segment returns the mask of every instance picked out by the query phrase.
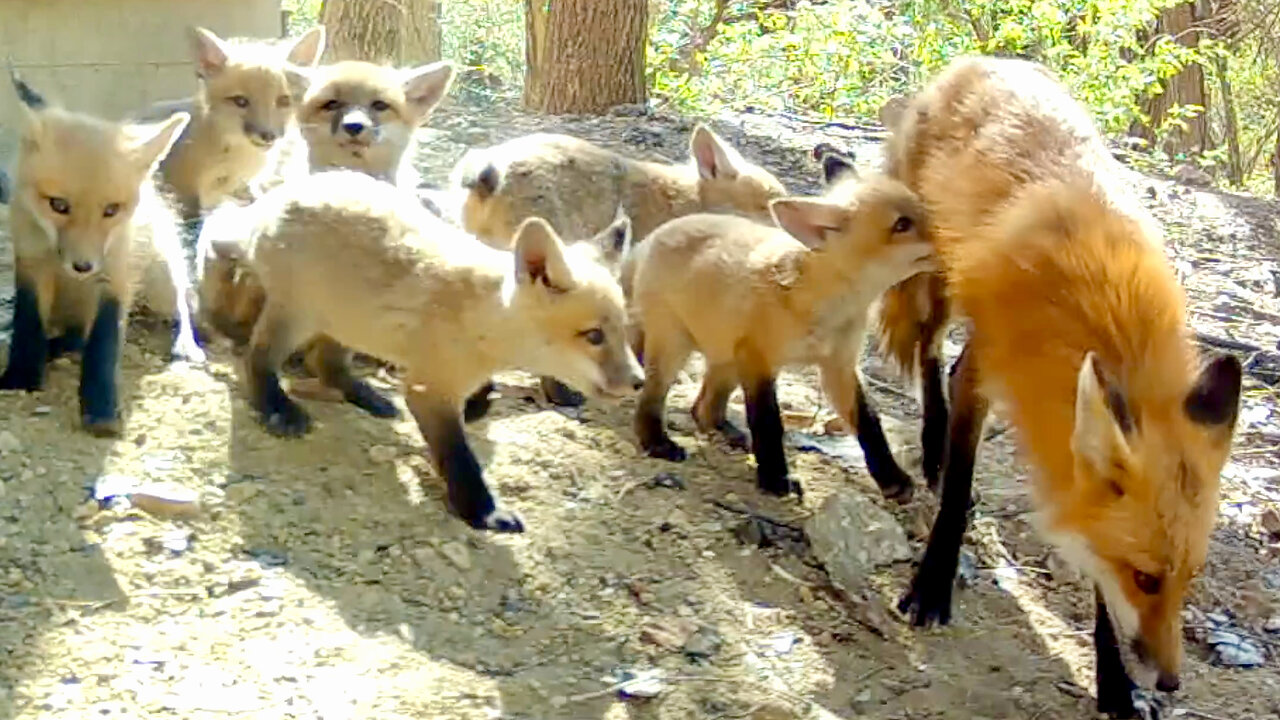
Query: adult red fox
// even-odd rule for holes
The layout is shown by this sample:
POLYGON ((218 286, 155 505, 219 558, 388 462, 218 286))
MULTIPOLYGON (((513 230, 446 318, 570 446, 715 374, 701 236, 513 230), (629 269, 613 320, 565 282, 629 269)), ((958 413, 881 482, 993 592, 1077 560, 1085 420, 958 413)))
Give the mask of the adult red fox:
MULTIPOLYGON (((1189 586, 1202 567, 1216 516, 1219 472, 1228 457, 1241 389, 1241 364, 1231 356, 1201 360, 1187 330, 1184 294, 1165 256, 1160 228, 1124 186, 1118 168, 1086 113, 1045 69, 1028 61, 971 57, 954 62, 905 107, 886 150, 887 169, 919 194, 930 212, 949 304, 972 325, 970 339, 952 370, 941 505, 923 559, 899 607, 917 626, 950 619, 951 591, 970 498, 975 452, 992 402, 1007 410, 1030 466, 1042 531, 1064 556, 1085 571, 1096 585, 1097 706, 1116 717, 1133 717, 1135 681, 1170 693, 1178 688, 1183 651, 1180 612, 1189 586)), ((936 343, 942 283, 910 280, 916 287, 900 289, 884 329, 900 360, 936 343)))

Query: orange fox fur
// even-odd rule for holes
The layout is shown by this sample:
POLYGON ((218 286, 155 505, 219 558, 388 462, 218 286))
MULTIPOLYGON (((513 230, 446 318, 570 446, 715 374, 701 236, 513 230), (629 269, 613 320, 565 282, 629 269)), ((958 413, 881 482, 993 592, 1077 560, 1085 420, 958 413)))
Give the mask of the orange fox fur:
POLYGON ((541 216, 566 237, 590 237, 608 225, 620 206, 631 219, 636 239, 641 239, 666 220, 691 213, 727 211, 770 222, 768 202, 785 194, 785 188, 769 171, 749 161, 706 126, 698 125, 690 137, 690 162, 667 164, 634 160, 575 137, 557 134, 539 133, 517 138, 495 146, 468 151, 454 169, 449 184, 465 193, 461 211, 462 227, 488 242, 505 248, 516 226, 528 216, 541 216))
MULTIPOLYGON (((1217 510, 1218 475, 1228 456, 1240 390, 1240 365, 1231 357, 1201 363, 1186 327, 1185 296, 1164 254, 1160 229, 1122 182, 1118 168, 1087 115, 1046 70, 1027 61, 983 58, 956 61, 908 104, 886 152, 888 170, 921 195, 932 219, 948 300, 971 324, 971 339, 952 376, 951 420, 942 508, 922 566, 904 603, 919 623, 949 617, 949 585, 942 591, 940 575, 931 575, 957 527, 968 497, 972 458, 989 401, 1006 410, 1033 471, 1032 480, 1044 534, 1094 580, 1115 629, 1125 666, 1142 683, 1175 690, 1182 661, 1181 612, 1185 592, 1203 565, 1217 510)), ((899 291, 885 321, 898 360, 907 361, 910 347, 932 341, 917 332, 937 298, 918 291, 939 286, 918 278, 899 291)), ((1129 709, 1099 668, 1099 707, 1124 716, 1129 709)))

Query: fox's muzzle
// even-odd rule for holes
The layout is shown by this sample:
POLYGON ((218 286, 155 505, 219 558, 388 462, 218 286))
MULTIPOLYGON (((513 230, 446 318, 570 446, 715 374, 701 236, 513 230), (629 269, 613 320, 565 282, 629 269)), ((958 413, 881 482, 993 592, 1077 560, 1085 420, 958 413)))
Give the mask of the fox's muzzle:
POLYGON ((243 127, 244 133, 256 144, 271 146, 280 135, 280 132, 251 121, 245 120, 243 127))

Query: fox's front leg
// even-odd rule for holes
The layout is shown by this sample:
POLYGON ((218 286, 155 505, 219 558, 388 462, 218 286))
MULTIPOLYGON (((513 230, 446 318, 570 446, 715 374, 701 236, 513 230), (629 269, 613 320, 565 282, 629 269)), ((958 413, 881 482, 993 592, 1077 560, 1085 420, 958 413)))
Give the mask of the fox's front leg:
POLYGON ((120 417, 118 403, 119 366, 125 318, 121 300, 109 293, 104 293, 99 301, 83 351, 79 392, 82 421, 86 430, 97 436, 117 436, 120 431, 120 417))
POLYGON ((311 423, 307 412, 287 395, 280 386, 279 368, 309 334, 292 319, 283 308, 268 302, 254 328, 246 365, 246 378, 251 405, 258 412, 260 421, 269 432, 277 436, 292 437, 303 435, 310 430, 311 423))
POLYGON ((0 390, 22 390, 33 392, 41 389, 49 356, 49 339, 46 332, 45 323, 51 309, 56 277, 53 271, 42 267, 27 267, 19 260, 17 271, 12 327, 7 367, 0 377, 0 390))
POLYGON ((433 394, 426 387, 410 382, 405 396, 406 402, 418 425, 439 473, 445 477, 450 508, 460 517, 474 528, 503 532, 523 532, 524 527, 519 515, 499 506, 486 482, 480 465, 467 443, 457 403, 433 394))

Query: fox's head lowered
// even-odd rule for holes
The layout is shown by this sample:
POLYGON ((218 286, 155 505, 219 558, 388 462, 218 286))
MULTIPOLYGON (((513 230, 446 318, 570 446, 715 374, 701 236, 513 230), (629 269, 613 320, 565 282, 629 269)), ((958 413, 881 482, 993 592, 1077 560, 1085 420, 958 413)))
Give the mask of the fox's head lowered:
POLYGON ((323 51, 325 40, 324 26, 317 26, 291 43, 281 44, 250 40, 224 39, 204 28, 194 27, 189 32, 200 87, 197 102, 203 114, 203 121, 214 124, 222 137, 242 139, 260 148, 269 148, 283 136, 294 116, 296 98, 301 94, 299 71, 316 65, 323 51))
POLYGON ((1092 578, 1105 601, 1125 663, 1136 682, 1166 691, 1177 690, 1183 653, 1181 611, 1192 582, 1204 565, 1218 504, 1219 474, 1228 457, 1241 391, 1241 364, 1232 356, 1210 359, 1181 386, 1175 377, 1167 379, 1168 388, 1136 398, 1093 351, 1083 357, 1078 376, 1071 448, 1075 466, 1075 485, 1071 494, 1053 509, 1047 530, 1062 550, 1092 578))
POLYGON ((191 118, 181 111, 155 124, 124 124, 108 122, 58 108, 11 71, 11 78, 23 111, 12 203, 22 205, 46 236, 68 275, 86 279, 95 276, 104 266, 105 257, 113 242, 128 228, 146 183, 152 182, 152 172, 191 118))

